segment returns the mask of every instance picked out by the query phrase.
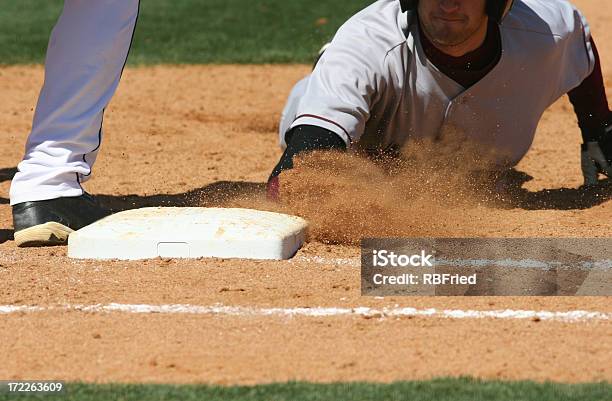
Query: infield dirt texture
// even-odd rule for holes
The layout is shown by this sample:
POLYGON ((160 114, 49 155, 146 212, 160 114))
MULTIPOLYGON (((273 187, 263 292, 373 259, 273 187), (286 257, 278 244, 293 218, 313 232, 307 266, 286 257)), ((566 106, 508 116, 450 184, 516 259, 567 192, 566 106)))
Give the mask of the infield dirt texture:
MULTIPOLYGON (((127 66, 118 91, 105 115, 105 135, 93 178, 85 187, 113 210, 149 206, 245 206, 279 210, 304 216, 313 222, 311 239, 293 260, 279 262, 232 260, 155 260, 135 262, 97 262, 68 260, 65 248, 18 249, 12 240, 12 223, 8 196, 10 181, 22 154, 43 76, 41 64, 0 66, 0 379, 57 379, 88 382, 247 385, 293 381, 320 382, 385 382, 467 376, 488 380, 584 383, 612 382, 612 303, 605 297, 395 298, 376 299, 360 296, 357 240, 366 235, 513 237, 610 237, 612 233, 612 191, 609 186, 595 193, 580 191, 580 134, 568 98, 560 99, 543 117, 532 149, 516 169, 533 177, 516 196, 493 202, 466 192, 455 182, 430 188, 422 197, 406 200, 404 191, 386 191, 384 179, 361 161, 337 159, 327 162, 325 171, 304 167, 301 180, 288 173, 288 196, 280 206, 267 203, 263 198, 264 183, 281 153, 276 140, 279 115, 292 85, 310 71, 309 57, 345 17, 368 2, 286 1, 289 19, 275 1, 263 2, 249 19, 238 10, 246 1, 211 2, 207 11, 221 16, 209 27, 204 17, 188 19, 189 27, 182 25, 178 14, 191 15, 188 4, 197 9, 196 2, 145 1, 132 60, 147 65, 127 66), (507 310, 552 312, 523 318, 519 313, 484 318, 477 312, 507 310), (187 40, 200 28, 217 36, 207 44, 190 45, 187 40), (416 313, 391 317, 377 311, 412 307, 416 313), (564 320, 562 312, 590 311, 577 320, 564 320), (215 43, 238 43, 233 50, 215 48, 215 43), (441 312, 454 309, 461 318, 444 317, 441 312), (251 62, 296 62, 292 64, 243 64, 251 62), (198 62, 242 64, 173 65, 198 62), (359 307, 372 307, 372 313, 360 313, 359 307), (223 5, 237 9, 230 14, 223 5), (450 200, 439 194, 451 192, 450 200)), ((28 23, 23 13, 35 13, 35 4, 45 3, 45 8, 32 15, 36 24, 13 35, 0 26, 1 64, 39 62, 60 2, 10 1, 6 5, 15 18, 1 17, 10 27, 28 23), (21 53, 6 50, 11 43, 25 43, 21 53)), ((574 0, 588 18, 601 55, 608 97, 612 98, 612 3, 600 0, 574 0)), ((518 399, 610 399, 609 385, 588 390, 567 388, 560 396, 526 394, 518 399)), ((409 388, 361 393, 388 397, 409 392, 409 388)), ((315 390, 289 387, 278 399, 298 399, 298 392, 315 390)), ((236 393, 215 395, 236 400, 241 393, 236 393)), ((453 388, 470 388, 466 381, 455 383, 453 388)), ((337 398, 329 387, 321 396, 337 398)))

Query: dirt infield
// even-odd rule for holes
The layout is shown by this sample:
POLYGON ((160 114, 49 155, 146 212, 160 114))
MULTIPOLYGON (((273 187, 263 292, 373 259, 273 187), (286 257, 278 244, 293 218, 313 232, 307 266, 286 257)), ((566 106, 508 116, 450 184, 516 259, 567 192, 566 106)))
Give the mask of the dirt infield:
MULTIPOLYGON (((40 66, 0 68, 2 150, 0 160, 0 378, 87 380, 91 381, 251 383, 291 380, 334 381, 366 380, 381 381, 467 375, 488 378, 550 380, 568 382, 612 380, 612 305, 609 298, 361 298, 359 289, 358 248, 349 244, 324 244, 316 235, 291 262, 263 262, 228 260, 156 260, 141 262, 92 262, 68 260, 65 248, 17 249, 13 242, 8 192, 11 177, 21 157, 43 73, 40 66), (393 317, 382 314, 294 314, 295 308, 345 308, 369 307, 377 309, 411 307, 416 311, 441 310, 566 312, 580 310, 602 313, 607 318, 574 320, 529 318, 450 318, 422 315, 393 317), (240 306, 258 313, 219 312, 187 313, 176 308, 166 314, 135 307, 103 311, 91 305, 145 305, 240 306), (278 313, 264 314, 269 308, 279 308, 278 313)), ((245 194, 260 196, 267 176, 280 154, 276 133, 278 117, 291 86, 309 70, 309 66, 164 66, 127 69, 118 93, 106 114, 103 146, 87 190, 98 195, 103 203, 117 210, 152 205, 232 205, 245 194)), ((595 194, 578 191, 581 180, 579 161, 580 136, 569 101, 561 99, 543 116, 533 148, 517 169, 534 177, 523 185, 524 194, 501 205, 474 204, 428 216, 431 226, 412 223, 409 234, 497 237, 608 237, 612 235, 612 195, 609 191, 595 194)), ((577 1, 589 18, 602 55, 607 88, 612 91, 612 33, 604 29, 612 20, 612 12, 599 1, 577 1)), ((381 232, 369 222, 363 233, 381 232)), ((324 222, 318 222, 321 234, 326 232, 324 222)))

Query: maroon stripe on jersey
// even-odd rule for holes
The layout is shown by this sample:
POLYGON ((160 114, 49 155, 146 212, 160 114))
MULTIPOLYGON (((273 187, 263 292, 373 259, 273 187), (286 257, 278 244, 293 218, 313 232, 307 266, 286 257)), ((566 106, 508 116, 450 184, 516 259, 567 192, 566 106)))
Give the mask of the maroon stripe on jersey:
POLYGON ((296 117, 294 121, 296 121, 301 118, 306 117, 308 117, 318 119, 332 124, 336 126, 342 130, 347 136, 350 142, 350 136, 347 131, 347 130, 337 123, 329 119, 319 116, 311 114, 304 114, 297 117, 296 117))

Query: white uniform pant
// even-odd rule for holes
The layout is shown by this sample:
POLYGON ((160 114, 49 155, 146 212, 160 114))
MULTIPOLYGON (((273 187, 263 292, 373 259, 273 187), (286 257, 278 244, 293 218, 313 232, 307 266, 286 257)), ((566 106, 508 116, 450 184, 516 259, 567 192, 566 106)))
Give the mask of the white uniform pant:
POLYGON ((25 155, 12 182, 10 192, 11 204, 64 197, 79 196, 83 194, 81 183, 89 178, 100 146, 104 110, 117 88, 129 51, 139 10, 139 0, 65 0, 63 11, 50 37, 45 64, 45 78, 36 109, 31 132, 27 141, 25 155))

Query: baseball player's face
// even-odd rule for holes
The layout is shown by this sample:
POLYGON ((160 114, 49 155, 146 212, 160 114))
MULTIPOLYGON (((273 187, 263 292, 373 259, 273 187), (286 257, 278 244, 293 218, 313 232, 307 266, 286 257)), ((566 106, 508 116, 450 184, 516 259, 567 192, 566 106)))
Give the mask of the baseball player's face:
POLYGON ((483 30, 485 35, 488 18, 485 11, 486 5, 486 0, 419 0, 418 13, 422 28, 425 32, 428 38, 436 45, 443 47, 448 47, 459 46, 471 40, 476 36, 481 35, 483 30))

